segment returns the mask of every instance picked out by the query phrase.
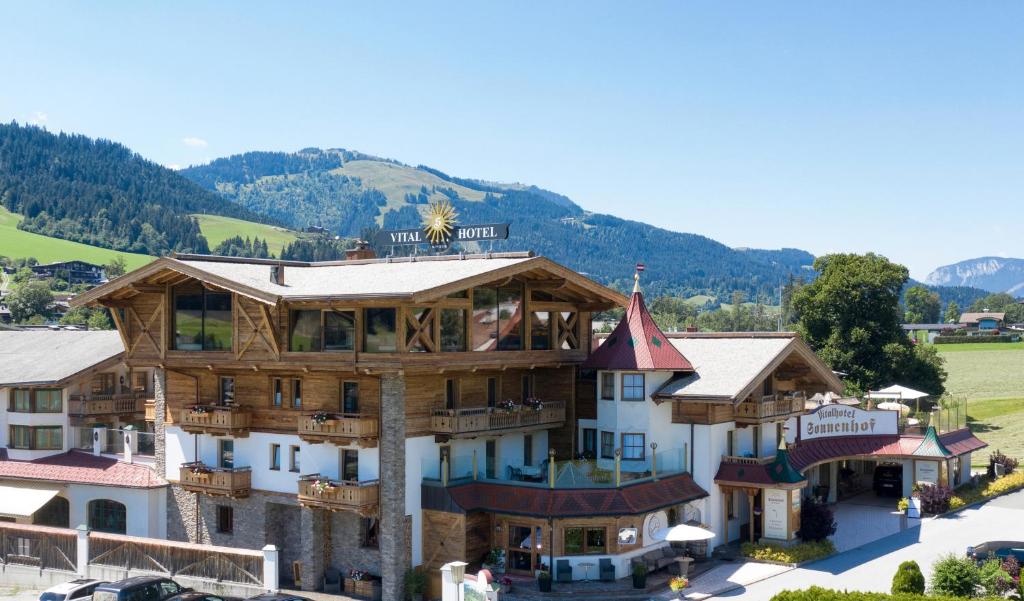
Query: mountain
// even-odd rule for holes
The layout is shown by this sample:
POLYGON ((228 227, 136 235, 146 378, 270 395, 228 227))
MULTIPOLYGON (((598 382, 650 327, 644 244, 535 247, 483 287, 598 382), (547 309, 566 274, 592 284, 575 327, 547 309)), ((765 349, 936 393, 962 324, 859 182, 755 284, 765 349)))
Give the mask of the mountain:
POLYGON ((1016 296, 1024 296, 1024 258, 981 257, 963 261, 950 265, 939 267, 927 276, 926 282, 935 285, 956 285, 977 287, 992 292, 1006 292, 1016 296))
POLYGON ((524 184, 507 184, 455 177, 426 166, 412 166, 350 150, 306 148, 297 152, 250 152, 183 169, 180 174, 253 212, 261 213, 296 229, 318 223, 337 236, 360 236, 376 228, 407 228, 420 226, 429 202, 448 198, 456 209, 460 224, 510 222, 510 238, 505 241, 466 244, 466 250, 531 250, 589 274, 593 278, 625 290, 631 286, 635 263, 645 261, 644 287, 650 294, 671 293, 689 296, 698 293, 726 294, 738 289, 752 295, 776 291, 793 274, 805 274, 814 257, 803 251, 788 249, 774 251, 750 249, 737 250, 700 235, 675 232, 639 222, 587 211, 563 195, 524 184))
POLYGON ((173 251, 208 252, 210 248, 191 213, 206 213, 254 221, 266 219, 183 177, 174 171, 147 160, 120 144, 73 134, 54 134, 37 127, 12 124, 0 124, 0 206, 24 216, 17 228, 25 231, 126 252, 160 255, 173 251))

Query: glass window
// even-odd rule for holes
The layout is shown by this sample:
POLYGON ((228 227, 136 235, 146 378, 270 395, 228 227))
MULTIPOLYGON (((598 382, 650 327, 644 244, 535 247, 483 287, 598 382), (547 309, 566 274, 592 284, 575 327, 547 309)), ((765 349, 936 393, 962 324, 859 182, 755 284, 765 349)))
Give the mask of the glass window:
POLYGON ((521 286, 500 287, 498 291, 499 340, 498 345, 498 350, 521 350, 523 333, 523 290, 521 286))
POLYGON ((442 352, 462 352, 466 350, 466 311, 462 309, 443 308, 440 314, 441 318, 440 343, 442 352))
POLYGON ((280 470, 281 464, 281 446, 278 444, 270 444, 270 470, 280 470))
POLYGON ((32 411, 31 394, 31 389, 14 389, 11 394, 10 410, 14 412, 21 412, 28 413, 32 411))
POLYGON ((301 468, 300 457, 300 446, 290 446, 290 472, 299 472, 301 468))
POLYGON ((533 378, 529 375, 522 375, 521 388, 522 401, 526 401, 528 399, 533 397, 533 378))
POLYGON ((342 412, 348 414, 359 414, 359 386, 357 382, 343 382, 342 389, 342 412))
POLYGON ((584 457, 590 459, 595 458, 597 450, 596 437, 596 429, 590 428, 584 428, 582 432, 582 446, 584 457))
POLYGON ((356 482, 359 480, 358 471, 358 451, 353 449, 342 449, 342 461, 341 480, 349 482, 356 482))
POLYGON ((487 380, 487 407, 495 407, 497 398, 497 378, 493 377, 489 377, 487 380))
POLYGON ((63 407, 62 400, 62 391, 59 389, 37 389, 35 392, 35 412, 41 412, 58 413, 62 412, 63 407))
POLYGON ((471 327, 472 345, 472 351, 489 351, 497 349, 498 327, 497 292, 494 288, 475 288, 473 292, 473 306, 471 327))
POLYGON ((220 377, 220 394, 219 405, 229 405, 234 403, 235 399, 235 379, 232 377, 220 377))
POLYGON ((644 399, 644 374, 623 374, 622 379, 622 391, 621 398, 625 401, 635 401, 644 399))
POLYGON ((104 499, 89 501, 88 508, 88 525, 91 530, 120 534, 126 534, 126 506, 118 502, 104 499))
POLYGON ((114 394, 114 374, 110 373, 101 373, 93 376, 91 387, 92 394, 114 394))
POLYGON ((215 293, 204 290, 186 293, 176 292, 174 296, 174 309, 175 349, 180 350, 203 351, 214 351, 229 350, 232 345, 232 296, 228 293, 215 293))
POLYGON ((643 460, 645 457, 645 434, 641 433, 622 433, 622 460, 643 460))
POLYGON ((297 409, 302 408, 302 382, 299 378, 292 380, 292 393, 291 404, 292 408, 297 409))
POLYGON ((599 527, 568 527, 563 530, 564 554, 569 555, 598 554, 603 554, 607 552, 607 544, 606 529, 599 527))
POLYGON ((283 402, 283 380, 279 378, 273 378, 273 390, 272 403, 273 407, 281 407, 283 402))
POLYGON ((61 426, 54 427, 37 427, 33 428, 33 432, 34 444, 32 448, 40 450, 61 450, 63 447, 63 431, 61 426))
POLYGON ((229 439, 219 439, 219 467, 231 469, 234 467, 233 460, 233 440, 229 439))
POLYGON ((319 352, 321 348, 322 327, 320 310, 292 310, 290 314, 290 322, 289 351, 296 352, 319 352))
POLYGON ((324 333, 324 350, 331 351, 353 351, 355 347, 355 311, 325 311, 323 325, 324 333))
POLYGON ((230 506, 221 505, 217 507, 217 531, 221 533, 228 534, 233 533, 233 508, 230 506))
POLYGON ((533 439, 532 435, 526 434, 524 436, 523 461, 524 465, 529 466, 533 465, 533 439))
POLYGON ((411 307, 409 311, 413 319, 408 321, 406 325, 406 350, 410 352, 429 352, 433 343, 434 319, 430 308, 422 307, 411 307), (423 340, 425 338, 430 341, 430 346, 423 340), (415 321, 415 325, 411 322, 415 321))
POLYGON ((457 387, 454 379, 450 378, 446 380, 446 409, 454 409, 457 398, 457 387))
POLYGON ((377 518, 368 517, 361 519, 361 546, 373 548, 377 548, 379 543, 378 532, 378 526, 379 524, 377 518))
POLYGON ((31 428, 28 426, 16 425, 12 425, 9 429, 11 447, 17 449, 30 449, 32 445, 32 439, 31 428))
POLYGON ((579 527, 564 528, 564 540, 563 551, 565 555, 580 555, 584 553, 584 529, 579 527))
POLYGON ((549 350, 551 347, 551 333, 550 312, 542 312, 534 311, 531 315, 531 350, 549 350))
POLYGON ((614 400, 615 396, 615 372, 601 372, 601 399, 606 400, 614 400))
POLYGON ((363 347, 365 352, 373 352, 384 353, 397 351, 396 324, 396 308, 367 308, 364 314, 364 336, 363 347))
POLYGON ((615 441, 614 432, 601 431, 601 458, 612 459, 614 458, 615 441))
POLYGON ((603 528, 586 528, 586 547, 585 552, 588 554, 602 554, 606 552, 606 530, 603 528))

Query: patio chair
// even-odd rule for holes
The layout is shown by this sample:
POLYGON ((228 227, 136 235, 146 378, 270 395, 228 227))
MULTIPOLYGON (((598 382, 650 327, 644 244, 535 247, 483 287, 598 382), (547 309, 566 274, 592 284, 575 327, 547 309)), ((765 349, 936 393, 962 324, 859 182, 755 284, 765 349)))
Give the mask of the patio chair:
POLYGON ((568 560, 560 559, 556 561, 556 582, 565 582, 567 583, 572 582, 572 568, 568 560))
POLYGON ((599 579, 602 581, 610 582, 615 580, 615 568, 610 558, 599 558, 599 579))
POLYGON ((341 594, 342 584, 342 578, 339 570, 332 567, 327 567, 325 570, 323 580, 323 592, 328 593, 341 594))
POLYGON ((506 467, 507 476, 507 480, 522 480, 522 474, 520 468, 514 467, 510 465, 506 467))

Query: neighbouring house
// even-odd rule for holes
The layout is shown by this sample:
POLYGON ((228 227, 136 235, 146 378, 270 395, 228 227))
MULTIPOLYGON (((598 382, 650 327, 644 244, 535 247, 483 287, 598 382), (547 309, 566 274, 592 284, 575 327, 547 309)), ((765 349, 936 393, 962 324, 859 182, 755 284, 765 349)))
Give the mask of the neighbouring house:
POLYGON ((922 342, 933 343, 935 338, 941 335, 945 332, 951 333, 957 330, 965 329, 967 325, 950 323, 945 324, 941 323, 930 324, 926 323, 920 324, 912 324, 902 324, 902 328, 913 341, 918 342, 922 342))
POLYGON ((96 285, 102 282, 106 279, 104 267, 78 260, 32 265, 31 269, 37 278, 58 278, 66 281, 70 284, 77 284, 82 283, 96 285))
POLYGON ((146 421, 146 400, 152 396, 152 371, 131 369, 124 364, 125 349, 120 335, 114 331, 78 331, 58 329, 0 331, 0 453, 0 520, 65 527, 83 524, 95 530, 163 538, 165 531, 165 482, 154 470, 155 437, 146 421))
POLYGON ((968 312, 961 315, 960 320, 960 324, 967 329, 969 333, 984 333, 998 330, 1003 327, 1005 316, 1005 312, 968 312))

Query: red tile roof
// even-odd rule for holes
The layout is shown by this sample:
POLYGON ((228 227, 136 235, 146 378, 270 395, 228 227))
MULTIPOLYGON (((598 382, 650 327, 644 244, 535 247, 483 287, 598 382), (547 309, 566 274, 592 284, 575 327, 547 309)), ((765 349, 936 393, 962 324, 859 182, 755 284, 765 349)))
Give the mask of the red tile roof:
POLYGON ((452 500, 458 507, 467 512, 481 510, 512 514, 545 517, 565 517, 611 515, 637 515, 695 499, 706 497, 708 493, 694 482, 689 474, 680 474, 661 479, 617 488, 567 489, 557 489, 478 482, 450 486, 447 490, 452 500))
POLYGON ((154 488, 166 486, 168 482, 157 475, 153 469, 144 465, 124 463, 116 460, 79 451, 72 451, 31 461, 0 460, 0 478, 53 481, 61 483, 86 484, 135 488, 154 488))
POLYGON ((722 461, 714 478, 715 483, 739 483, 769 486, 776 484, 770 475, 768 469, 768 465, 762 464, 738 463, 722 461))
POLYGON ((629 305, 623 318, 601 346, 594 350, 583 366, 587 368, 613 370, 656 370, 693 371, 693 366, 668 340, 656 324, 646 308, 642 294, 638 291, 634 291, 629 305))
POLYGON ((949 452, 955 456, 961 455, 985 448, 988 444, 974 436, 968 429, 964 428, 951 432, 944 433, 939 435, 939 439, 949 452))

